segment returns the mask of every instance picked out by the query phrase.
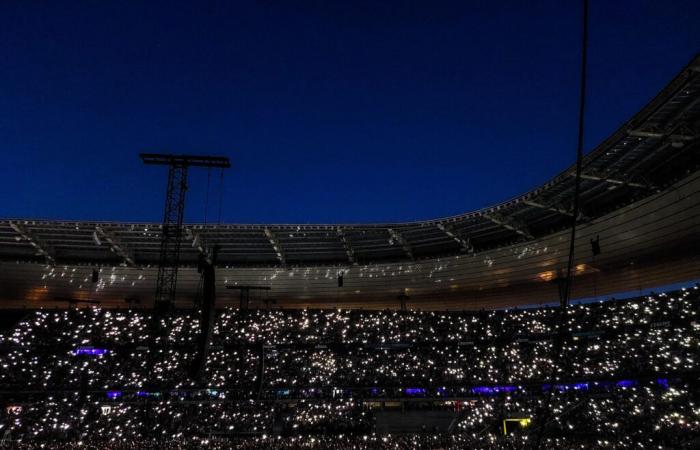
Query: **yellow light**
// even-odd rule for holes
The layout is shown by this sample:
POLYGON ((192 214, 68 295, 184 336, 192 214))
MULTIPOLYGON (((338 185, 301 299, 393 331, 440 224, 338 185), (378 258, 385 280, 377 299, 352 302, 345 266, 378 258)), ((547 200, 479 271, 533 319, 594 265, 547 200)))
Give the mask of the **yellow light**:
POLYGON ((517 422, 521 428, 525 428, 529 426, 531 422, 531 418, 511 418, 507 419, 503 419, 503 431, 505 436, 507 433, 507 423, 510 422, 517 422))
POLYGON ((547 272, 542 272, 537 275, 540 280, 545 281, 549 281, 553 280, 555 276, 555 272, 553 271, 545 271, 547 272))

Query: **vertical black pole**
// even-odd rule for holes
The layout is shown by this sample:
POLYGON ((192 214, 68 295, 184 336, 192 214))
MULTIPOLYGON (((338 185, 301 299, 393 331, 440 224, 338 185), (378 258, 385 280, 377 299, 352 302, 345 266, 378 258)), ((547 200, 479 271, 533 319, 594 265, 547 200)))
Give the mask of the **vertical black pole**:
POLYGON ((584 133, 587 66, 588 16, 588 0, 583 0, 582 5, 581 56, 578 123, 575 182, 574 190, 572 224, 570 238, 569 253, 567 262, 566 277, 562 281, 563 285, 560 289, 560 304, 558 326, 555 345, 553 366, 545 402, 540 411, 536 438, 533 442, 533 448, 539 449, 549 417, 551 416, 550 409, 558 367, 561 363, 567 331, 567 308, 571 297, 576 234, 580 205, 580 189, 582 169, 584 133))

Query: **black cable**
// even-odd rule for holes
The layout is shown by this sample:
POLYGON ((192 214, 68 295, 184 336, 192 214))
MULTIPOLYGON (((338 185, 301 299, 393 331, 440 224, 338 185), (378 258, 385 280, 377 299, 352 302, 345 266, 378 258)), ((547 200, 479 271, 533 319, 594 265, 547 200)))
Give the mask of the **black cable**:
POLYGON ((593 281, 594 285, 593 284, 594 293, 594 297, 595 301, 598 301, 598 295, 597 291, 598 287, 598 274, 599 270, 596 267, 596 256, 594 253, 592 260, 592 265, 595 271, 594 272, 594 277, 593 281))
POLYGON ((584 134, 585 104, 587 63, 588 17, 588 0, 583 0, 583 22, 582 39, 581 72, 579 102, 579 113, 578 128, 576 169, 571 236, 566 279, 567 281, 566 288, 562 302, 562 307, 566 309, 571 293, 571 283, 574 255, 575 242, 578 219, 580 207, 580 189, 582 169, 584 134))
POLYGON ((200 275, 200 279, 199 279, 193 304, 195 307, 195 309, 199 306, 201 310, 201 306, 200 293, 201 293, 203 289, 204 277, 204 272, 202 271, 200 275))
POLYGON ((221 223, 222 207, 223 196, 224 186, 224 172, 223 167, 220 172, 220 178, 219 195, 218 216, 218 221, 219 225, 221 223))
POLYGON ((554 384, 562 356, 566 334, 567 318, 566 312, 571 294, 573 265, 575 252, 575 243, 580 204, 580 190, 583 156, 584 129, 587 63, 588 19, 588 0, 583 0, 582 25, 581 70, 580 78, 577 149, 575 181, 572 222, 568 260, 564 287, 560 291, 560 306, 557 336, 555 346, 555 356, 545 403, 541 409, 541 415, 542 419, 538 428, 537 437, 532 448, 539 449, 547 421, 551 413, 550 409, 552 396, 555 389, 554 384))
POLYGON ((207 187, 205 197, 204 221, 204 224, 208 224, 207 223, 208 205, 209 201, 210 183, 211 175, 211 167, 209 167, 207 171, 207 187))

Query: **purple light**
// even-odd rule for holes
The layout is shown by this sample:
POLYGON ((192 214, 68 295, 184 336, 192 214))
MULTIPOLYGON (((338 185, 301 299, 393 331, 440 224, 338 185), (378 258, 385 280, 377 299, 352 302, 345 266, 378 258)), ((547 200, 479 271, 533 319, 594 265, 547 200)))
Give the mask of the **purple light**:
MULTIPOLYGON (((556 384, 553 386, 555 390, 562 391, 567 391, 572 389, 575 390, 589 390, 589 382, 580 382, 578 383, 572 383, 556 384)), ((552 386, 551 384, 542 384, 542 391, 548 391, 552 386)))
POLYGON ((664 378, 660 378, 658 379, 657 380, 657 384, 658 384, 665 389, 669 389, 669 384, 668 379, 664 378))
POLYGON ((405 393, 410 396, 424 396, 426 393, 426 389, 422 388, 405 388, 405 393))
POLYGON ((141 391, 137 391, 136 394, 137 397, 160 397, 160 392, 153 392, 141 391))
POLYGON ((634 386, 638 383, 634 380, 621 380, 616 383, 616 385, 619 387, 625 388, 634 386))
POLYGON ((506 393, 513 392, 517 390, 517 386, 511 386, 507 385, 505 386, 478 386, 471 389, 472 393, 476 394, 485 395, 492 395, 500 393, 506 393))
POLYGON ((120 397, 122 396, 122 392, 120 391, 108 391, 106 394, 107 398, 111 399, 115 399, 120 397))
POLYGON ((104 349, 89 347, 79 347, 73 351, 74 355, 84 355, 99 356, 108 353, 108 349, 104 349))

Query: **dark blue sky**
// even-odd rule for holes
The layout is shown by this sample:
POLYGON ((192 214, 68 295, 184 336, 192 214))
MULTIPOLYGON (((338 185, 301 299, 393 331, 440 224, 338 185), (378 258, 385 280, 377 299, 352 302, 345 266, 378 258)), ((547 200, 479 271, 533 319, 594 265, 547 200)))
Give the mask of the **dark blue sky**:
MULTIPOLYGON (((141 165, 139 151, 225 154, 234 162, 225 179, 223 219, 230 222, 346 222, 411 220, 456 214, 507 199, 544 182, 573 162, 575 151, 579 48, 579 7, 577 1, 523 2, 288 1, 228 2, 205 6, 206 2, 42 1, 0 1, 0 144, 2 151, 0 217, 160 221, 166 173, 164 168, 141 165)), ((589 98, 585 149, 591 149, 639 109, 700 50, 700 1, 615 1, 591 0, 589 98)), ((189 221, 202 221, 207 172, 193 173, 186 216, 189 221)), ((218 173, 213 174, 209 219, 217 219, 218 173)))

